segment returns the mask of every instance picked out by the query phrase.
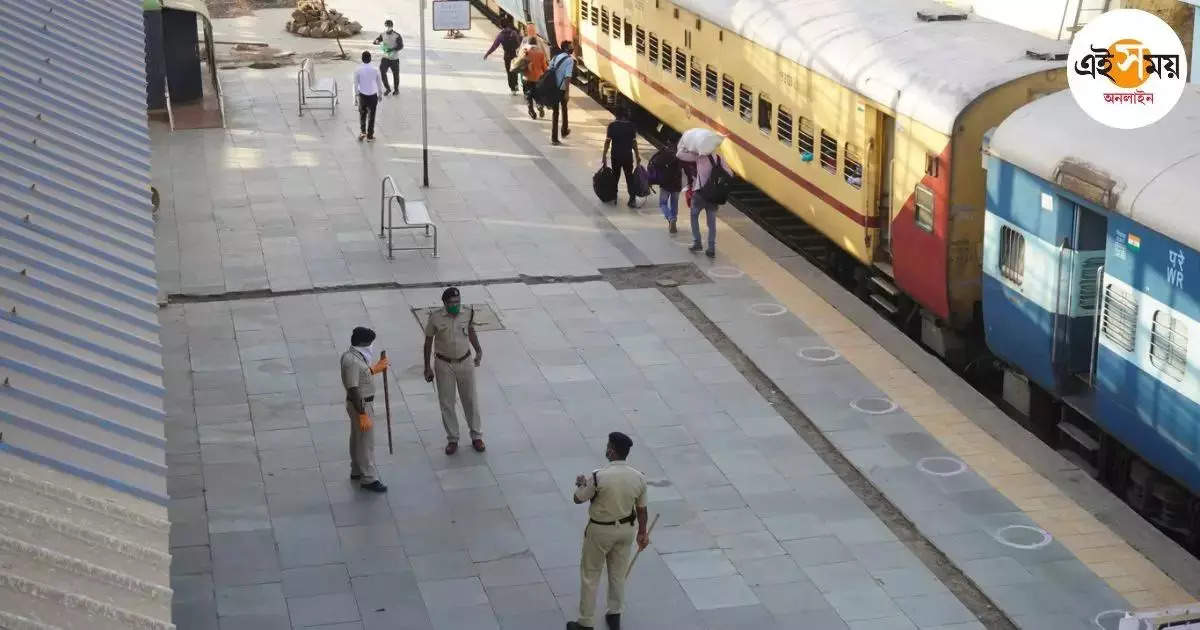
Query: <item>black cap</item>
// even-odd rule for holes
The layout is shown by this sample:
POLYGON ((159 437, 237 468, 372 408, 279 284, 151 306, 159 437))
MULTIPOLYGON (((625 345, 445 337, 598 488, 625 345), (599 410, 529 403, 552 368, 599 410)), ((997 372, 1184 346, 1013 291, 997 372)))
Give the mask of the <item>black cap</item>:
POLYGON ((611 432, 608 437, 610 444, 615 447, 619 454, 626 455, 633 445, 633 440, 627 435, 621 432, 611 432))
POLYGON ((393 26, 393 21, 390 19, 388 19, 384 21, 385 26, 393 26))
POLYGON ((460 292, 458 288, 452 286, 444 290, 441 297, 442 301, 446 301, 453 297, 460 297, 460 292))
POLYGON ((360 326, 353 329, 351 337, 351 346, 363 346, 368 345, 374 341, 376 337, 376 333, 372 329, 360 326))

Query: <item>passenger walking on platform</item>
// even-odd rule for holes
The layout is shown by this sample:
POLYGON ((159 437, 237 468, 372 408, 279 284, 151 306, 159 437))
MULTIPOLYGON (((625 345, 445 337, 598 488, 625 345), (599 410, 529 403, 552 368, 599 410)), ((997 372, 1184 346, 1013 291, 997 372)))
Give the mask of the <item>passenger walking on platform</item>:
POLYGON ((373 343, 377 335, 372 329, 357 326, 351 333, 350 348, 340 357, 340 372, 343 385, 346 391, 346 408, 350 421, 349 451, 351 465, 350 480, 359 481, 362 489, 381 493, 387 491, 387 487, 378 480, 374 459, 374 436, 373 429, 375 418, 373 403, 375 392, 373 375, 383 372, 389 365, 388 359, 382 357, 374 361, 373 343))
POLYGON ((595 596, 601 573, 606 569, 608 578, 606 622, 610 630, 619 630, 623 605, 625 578, 631 562, 632 543, 636 540, 639 550, 649 545, 649 535, 647 529, 647 485, 644 475, 625 461, 633 443, 630 437, 620 432, 611 432, 605 454, 610 463, 588 475, 579 475, 576 479, 575 504, 590 502, 588 513, 589 521, 584 532, 580 564, 581 586, 578 621, 567 622, 567 630, 591 630, 594 626, 595 596))
POLYGON ((374 131, 376 112, 382 85, 381 73, 377 68, 371 65, 371 53, 365 50, 362 54, 362 63, 354 73, 354 88, 358 97, 360 120, 360 131, 359 140, 375 141, 374 131))
POLYGON ((650 182, 658 185, 660 190, 659 201, 661 211, 668 224, 669 233, 673 234, 678 232, 676 226, 679 196, 683 186, 683 165, 676 155, 677 145, 671 145, 653 155, 650 160, 648 167, 650 182))
POLYGON ((562 138, 566 138, 570 133, 567 113, 568 93, 570 82, 574 69, 573 46, 570 41, 562 41, 559 48, 560 52, 555 56, 550 65, 549 72, 554 72, 556 83, 560 91, 560 98, 552 105, 552 125, 551 134, 552 144, 556 145, 560 144, 558 137, 559 133, 558 123, 561 109, 562 124, 561 131, 562 138))
POLYGON ((382 45, 384 49, 380 64, 380 72, 384 89, 384 95, 393 94, 398 94, 399 89, 398 68, 399 70, 398 55, 399 51, 403 49, 403 40, 399 33, 393 30, 393 21, 389 19, 384 22, 385 30, 373 41, 377 45, 382 45), (387 74, 390 67, 392 73, 394 88, 389 85, 387 74))
POLYGON ((701 211, 705 212, 708 234, 708 243, 705 252, 709 258, 715 257, 716 223, 717 210, 727 199, 729 180, 732 176, 732 172, 720 156, 715 154, 701 157, 694 162, 694 170, 688 174, 689 188, 691 193, 690 214, 693 243, 689 250, 695 252, 703 250, 699 222, 699 215, 701 211))
POLYGON ((502 23, 502 27, 488 50, 483 56, 486 60, 497 47, 502 47, 506 76, 509 88, 512 94, 517 95, 517 72, 511 69, 521 43, 521 36, 515 28, 511 17, 505 17, 502 23))
POLYGON ((618 174, 623 173, 629 198, 627 205, 631 208, 635 207, 635 188, 633 180, 633 170, 635 165, 641 165, 640 154, 637 142, 637 127, 631 120, 627 108, 619 107, 616 113, 616 119, 608 125, 605 142, 602 152, 602 164, 607 164, 607 158, 611 146, 612 167, 618 174))
POLYGON ((460 396, 473 447, 478 452, 484 452, 475 382, 474 368, 481 364, 482 351, 474 326, 474 309, 463 315, 459 289, 450 286, 442 294, 443 308, 431 312, 425 329, 424 358, 424 375, 427 382, 435 382, 443 422, 447 437, 446 455, 456 453, 459 439, 459 426, 455 407, 456 389, 460 396), (470 361, 472 347, 474 351, 474 360, 470 361), (437 359, 431 366, 431 356, 437 359))
POLYGON ((539 103, 535 103, 535 89, 538 81, 547 70, 549 61, 549 56, 543 44, 534 36, 530 36, 516 62, 517 66, 522 66, 521 70, 523 74, 523 92, 527 101, 529 114, 532 119, 545 116, 545 108, 539 103), (537 109, 535 113, 535 104, 537 109))

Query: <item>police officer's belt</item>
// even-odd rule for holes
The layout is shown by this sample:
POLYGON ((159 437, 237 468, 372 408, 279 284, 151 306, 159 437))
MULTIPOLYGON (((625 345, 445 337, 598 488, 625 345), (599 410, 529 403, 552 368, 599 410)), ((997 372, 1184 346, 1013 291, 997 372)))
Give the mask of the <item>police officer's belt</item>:
POLYGON ((458 358, 450 358, 440 354, 436 354, 436 357, 440 360, 450 363, 456 363, 461 362, 467 359, 470 355, 470 351, 466 351, 468 352, 458 358))
POLYGON ((589 519, 590 523, 600 525, 632 524, 635 522, 636 518, 636 507, 634 512, 630 516, 614 521, 605 522, 589 519))

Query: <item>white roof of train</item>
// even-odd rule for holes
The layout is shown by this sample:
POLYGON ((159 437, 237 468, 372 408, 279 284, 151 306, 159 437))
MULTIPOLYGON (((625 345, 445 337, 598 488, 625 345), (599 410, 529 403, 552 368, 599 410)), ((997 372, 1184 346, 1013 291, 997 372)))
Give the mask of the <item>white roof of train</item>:
POLYGON ((1065 61, 1043 61, 1026 56, 1026 50, 1066 52, 1065 44, 973 15, 962 21, 925 22, 917 18, 918 10, 948 11, 948 6, 921 0, 673 0, 677 5, 819 73, 940 132, 950 134, 959 113, 987 90, 1035 72, 1065 67, 1065 61))
POLYGON ((1056 170, 1065 159, 1081 164, 1114 180, 1115 201, 1112 210, 1192 248, 1200 249, 1200 223, 1194 205, 1200 194, 1200 85, 1187 85, 1180 101, 1168 115, 1153 125, 1134 130, 1121 130, 1105 126, 1089 117, 1081 110, 1068 90, 1043 97, 1018 109, 997 128, 991 140, 990 153, 1039 177, 1054 182, 1056 170))

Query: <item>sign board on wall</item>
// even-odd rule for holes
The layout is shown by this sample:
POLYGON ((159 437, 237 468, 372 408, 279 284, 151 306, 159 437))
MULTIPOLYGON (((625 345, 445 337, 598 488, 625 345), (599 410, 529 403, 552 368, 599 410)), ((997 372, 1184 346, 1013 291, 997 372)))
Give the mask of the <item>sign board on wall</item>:
POLYGON ((456 30, 470 30, 470 0, 433 0, 432 5, 432 18, 433 30, 437 31, 456 30))

